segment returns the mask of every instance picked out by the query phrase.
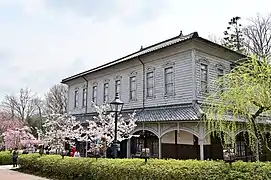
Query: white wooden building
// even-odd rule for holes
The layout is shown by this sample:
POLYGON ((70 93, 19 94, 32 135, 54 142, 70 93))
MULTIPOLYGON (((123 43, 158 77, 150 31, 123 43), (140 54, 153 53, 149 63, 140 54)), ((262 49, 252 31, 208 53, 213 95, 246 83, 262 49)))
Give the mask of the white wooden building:
MULTIPOLYGON (((68 105, 69 113, 83 119, 92 118, 94 111, 90 102, 101 104, 105 102, 111 102, 114 98, 116 93, 119 93, 121 100, 125 103, 123 113, 131 112, 136 109, 138 121, 138 126, 134 133, 143 134, 147 135, 147 146, 150 150, 151 156, 162 158, 194 159, 221 158, 222 154, 221 146, 210 134, 201 122, 201 115, 205 113, 199 108, 205 96, 211 90, 210 82, 219 76, 230 71, 234 61, 244 57, 244 55, 238 53, 200 37, 196 31, 185 36, 181 34, 177 36, 159 43, 143 48, 136 52, 98 67, 69 77, 61 81, 69 86, 68 105)), ((141 138, 134 138, 124 143, 122 148, 125 152, 121 157, 128 157, 141 151, 144 146, 144 140, 141 138)), ((240 142, 240 154, 244 151, 243 144, 240 142)))

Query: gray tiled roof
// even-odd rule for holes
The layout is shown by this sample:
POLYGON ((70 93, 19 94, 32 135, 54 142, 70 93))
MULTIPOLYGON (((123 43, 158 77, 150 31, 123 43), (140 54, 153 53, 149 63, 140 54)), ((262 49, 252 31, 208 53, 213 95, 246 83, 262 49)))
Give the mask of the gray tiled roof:
POLYGON ((189 39, 190 39, 194 36, 198 36, 195 32, 190 34, 189 34, 185 36, 178 36, 173 38, 151 46, 144 48, 137 52, 121 59, 123 61, 134 58, 135 57, 139 56, 155 51, 169 46, 183 41, 189 39))
POLYGON ((190 34, 183 36, 181 33, 180 35, 170 39, 164 41, 142 49, 136 52, 121 58, 103 65, 75 75, 64 79, 63 78, 62 83, 63 83, 76 78, 81 77, 88 74, 105 68, 133 58, 149 53, 155 51, 172 45, 183 41, 188 39, 192 39, 194 37, 198 37, 198 33, 196 32, 194 32, 190 34))
MULTIPOLYGON (((140 109, 135 110, 136 114, 137 121, 140 122, 153 122, 174 121, 188 121, 199 120, 199 118, 197 110, 191 105, 175 105, 173 106, 154 107, 150 108, 140 109)), ((86 119, 92 120, 93 116, 97 116, 94 114, 89 114, 86 116, 81 115, 76 115, 77 119, 82 121, 82 122, 86 119)), ((124 110, 122 113, 123 118, 125 119, 129 117, 128 114, 134 113, 133 112, 133 110, 124 110)))
POLYGON ((158 108, 144 109, 145 110, 138 111, 136 116, 139 122, 148 122, 167 121, 183 121, 198 120, 199 118, 195 109, 191 106, 172 106, 170 107, 162 107, 158 108))

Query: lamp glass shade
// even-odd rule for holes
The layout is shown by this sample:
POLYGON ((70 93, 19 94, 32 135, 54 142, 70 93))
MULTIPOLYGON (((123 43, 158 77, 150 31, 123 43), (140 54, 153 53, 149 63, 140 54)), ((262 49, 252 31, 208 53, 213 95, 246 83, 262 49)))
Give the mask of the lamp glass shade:
POLYGON ((110 103, 111 110, 115 112, 121 112, 124 104, 120 99, 118 94, 116 94, 116 96, 114 100, 110 103))

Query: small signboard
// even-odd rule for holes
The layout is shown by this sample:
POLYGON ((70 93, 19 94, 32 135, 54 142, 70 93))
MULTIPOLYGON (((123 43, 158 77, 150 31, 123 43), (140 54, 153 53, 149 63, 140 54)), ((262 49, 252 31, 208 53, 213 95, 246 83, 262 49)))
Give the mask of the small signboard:
POLYGON ((229 162, 231 162, 235 160, 235 149, 233 148, 226 148, 228 149, 223 149, 223 155, 224 161, 229 162))
POLYGON ((150 157, 150 149, 148 148, 142 148, 142 156, 145 157, 150 157))

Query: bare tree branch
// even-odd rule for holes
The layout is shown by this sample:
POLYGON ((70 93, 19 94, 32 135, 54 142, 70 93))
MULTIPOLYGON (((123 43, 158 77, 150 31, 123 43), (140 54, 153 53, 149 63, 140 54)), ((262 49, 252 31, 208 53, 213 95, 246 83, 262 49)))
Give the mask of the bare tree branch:
POLYGON ((271 53, 271 14, 266 17, 259 15, 258 14, 256 18, 252 18, 249 20, 251 24, 244 28, 243 33, 244 31, 245 41, 245 45, 248 52, 256 55, 261 58, 270 57, 271 53))
POLYGON ((27 119, 31 118, 36 110, 36 107, 35 102, 36 96, 33 94, 32 93, 30 89, 26 88, 27 89, 21 89, 18 96, 14 95, 6 95, 3 102, 2 101, 2 105, 6 111, 7 112, 11 114, 12 118, 17 117, 23 122, 26 123, 27 119))
POLYGON ((66 85, 60 84, 56 84, 58 85, 54 85, 45 96, 45 112, 49 114, 55 113, 56 114, 62 114, 67 113, 67 101, 68 89, 66 85))

